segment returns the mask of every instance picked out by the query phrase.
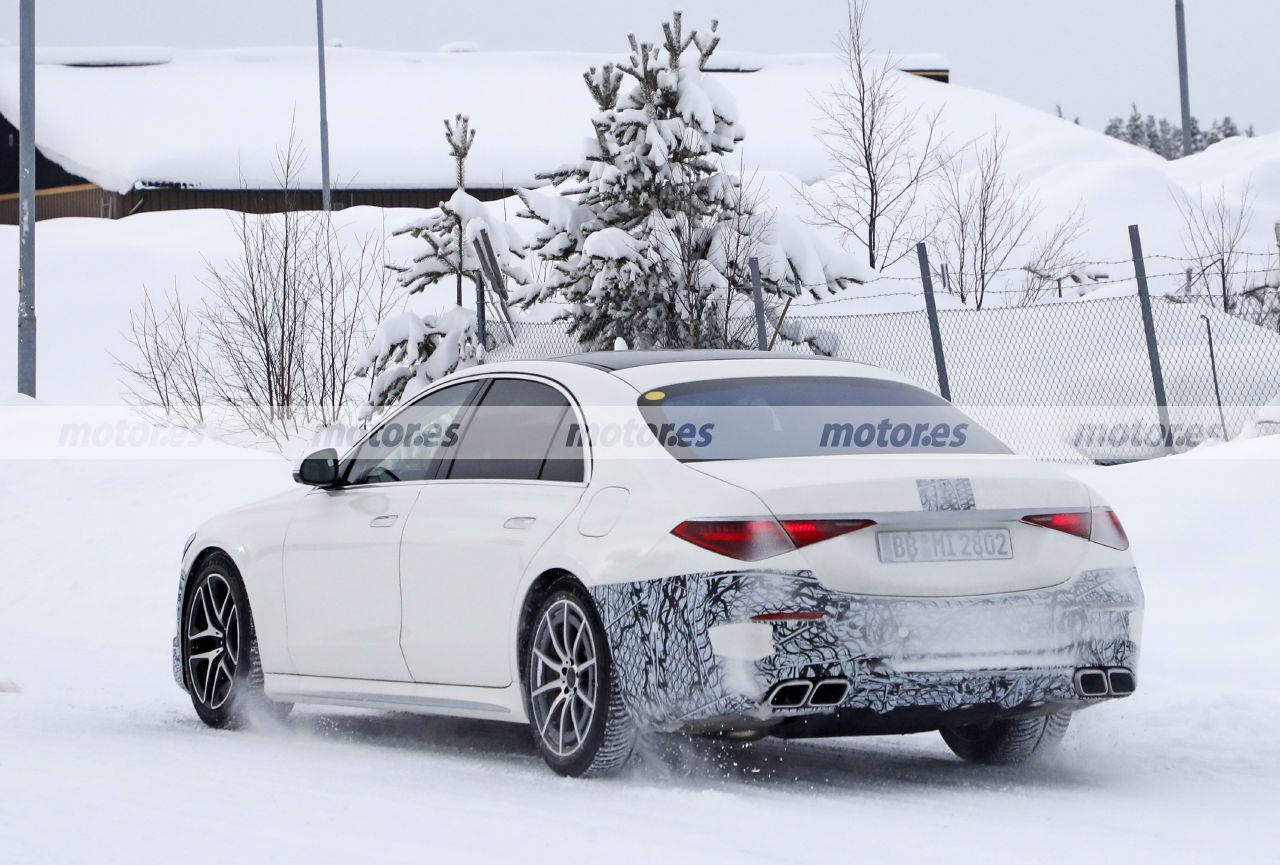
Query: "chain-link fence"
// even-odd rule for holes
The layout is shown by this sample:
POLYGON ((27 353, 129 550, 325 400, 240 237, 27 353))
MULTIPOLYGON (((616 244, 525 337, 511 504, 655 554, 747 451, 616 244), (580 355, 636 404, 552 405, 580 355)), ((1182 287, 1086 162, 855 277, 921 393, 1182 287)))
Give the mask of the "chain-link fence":
MULTIPOLYGON (((902 292, 879 292, 867 285, 839 302, 792 306, 773 349, 780 353, 822 353, 891 370, 935 392, 940 392, 939 369, 945 365, 952 400, 1022 453, 1050 460, 1120 462, 1189 449, 1207 438, 1234 437, 1254 424, 1280 429, 1280 333, 1263 300, 1241 292, 1246 280, 1267 272, 1259 257, 1241 254, 1242 268, 1218 272, 1212 281, 1179 258, 1148 278, 1161 292, 1151 299, 1155 366, 1138 293, 1100 298, 1056 298, 1055 291, 1028 298, 1025 292, 991 292, 983 308, 939 309, 935 320, 943 356, 937 357, 922 293, 899 281, 902 292), (1161 412, 1156 394, 1156 378, 1162 378, 1167 409, 1161 412), (887 296, 899 311, 882 312, 887 296), (1225 298, 1221 287, 1234 281, 1235 287, 1225 298)), ((585 350, 560 322, 515 323, 515 340, 501 339, 487 354, 489 360, 553 357, 585 350)), ((1135 291, 1133 276, 1104 279, 1111 294, 1135 291)), ((778 327, 778 308, 765 309, 769 335, 778 327)), ((755 333, 753 318, 737 329, 755 333)), ((1098 262, 1112 271, 1121 262, 1098 262)))

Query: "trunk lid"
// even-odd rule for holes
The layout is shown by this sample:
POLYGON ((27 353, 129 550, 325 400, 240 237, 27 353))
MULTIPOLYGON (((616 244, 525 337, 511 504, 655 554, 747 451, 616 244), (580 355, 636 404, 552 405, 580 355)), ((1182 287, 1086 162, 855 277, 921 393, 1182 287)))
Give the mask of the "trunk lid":
MULTIPOLYGON (((775 517, 856 517, 876 520, 875 526, 805 546, 799 552, 822 583, 832 590, 859 594, 914 596, 963 596, 1030 590, 1058 584, 1076 574, 1087 550, 1085 539, 1020 521, 1025 515, 1089 510, 1089 488, 1052 467, 1020 457, 1005 455, 923 455, 799 457, 686 463, 688 467, 755 493, 775 517), (890 532, 961 532, 945 536, 958 543, 1003 536, 979 534, 988 529, 1007 530, 1010 558, 961 561, 882 561, 880 534, 890 532)), ((932 534, 909 536, 924 543, 952 542, 932 534)))

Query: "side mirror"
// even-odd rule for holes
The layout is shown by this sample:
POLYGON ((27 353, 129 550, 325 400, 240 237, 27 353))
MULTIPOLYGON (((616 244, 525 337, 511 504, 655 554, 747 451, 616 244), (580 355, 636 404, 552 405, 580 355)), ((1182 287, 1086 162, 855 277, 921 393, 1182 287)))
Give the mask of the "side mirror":
POLYGON ((299 483, 319 487, 326 487, 331 486, 337 482, 339 474, 338 454, 334 448, 327 448, 312 453, 303 459, 293 474, 294 480, 299 483))

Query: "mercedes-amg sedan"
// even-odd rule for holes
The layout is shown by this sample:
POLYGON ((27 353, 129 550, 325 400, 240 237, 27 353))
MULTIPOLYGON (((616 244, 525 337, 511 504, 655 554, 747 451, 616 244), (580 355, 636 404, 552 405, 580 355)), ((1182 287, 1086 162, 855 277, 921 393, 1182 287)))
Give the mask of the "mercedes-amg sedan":
POLYGON ((606 774, 625 764, 638 733, 670 731, 729 738, 842 736, 938 730, 958 756, 974 762, 1019 762, 1062 736, 1072 712, 1134 692, 1143 598, 1117 515, 1085 483, 1015 454, 949 403, 893 374, 855 363, 750 352, 630 351, 481 366, 441 379, 379 420, 353 448, 315 452, 294 473, 299 489, 210 519, 188 542, 181 568, 173 672, 205 723, 222 727, 299 703, 333 704, 528 723, 545 762, 564 775, 606 774))

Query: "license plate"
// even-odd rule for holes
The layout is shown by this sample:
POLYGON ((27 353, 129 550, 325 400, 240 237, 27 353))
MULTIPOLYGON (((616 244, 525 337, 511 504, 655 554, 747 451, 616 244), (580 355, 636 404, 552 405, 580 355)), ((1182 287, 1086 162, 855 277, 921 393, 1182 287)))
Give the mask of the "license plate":
POLYGON ((876 534, 880 560, 885 563, 977 561, 1012 559, 1011 531, 1004 528, 990 529, 882 531, 876 534))

